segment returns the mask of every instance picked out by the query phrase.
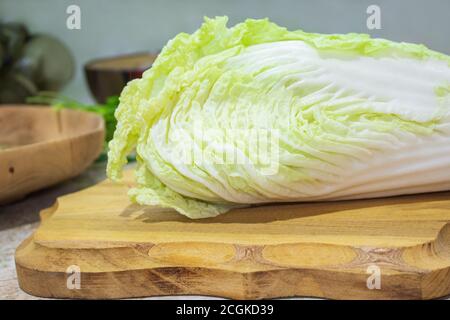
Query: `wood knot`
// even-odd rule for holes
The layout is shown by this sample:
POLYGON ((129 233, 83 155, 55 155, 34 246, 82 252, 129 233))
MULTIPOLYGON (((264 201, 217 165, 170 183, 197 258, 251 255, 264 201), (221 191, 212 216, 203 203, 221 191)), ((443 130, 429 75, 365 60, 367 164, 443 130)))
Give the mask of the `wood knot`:
POLYGON ((253 246, 239 245, 235 245, 236 252, 235 259, 237 261, 243 260, 247 260, 256 261, 256 262, 264 260, 262 256, 262 253, 264 246, 253 246))

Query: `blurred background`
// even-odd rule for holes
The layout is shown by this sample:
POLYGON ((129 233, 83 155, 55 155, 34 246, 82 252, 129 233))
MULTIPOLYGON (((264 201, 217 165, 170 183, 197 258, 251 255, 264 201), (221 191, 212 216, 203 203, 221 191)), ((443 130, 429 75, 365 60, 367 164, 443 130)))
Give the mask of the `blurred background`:
POLYGON ((73 78, 63 88, 62 94, 89 104, 94 101, 86 82, 82 66, 91 59, 137 52, 156 52, 162 48, 166 42, 180 32, 194 32, 202 22, 203 16, 229 15, 230 19, 229 24, 233 25, 247 18, 261 18, 268 17, 275 22, 290 29, 302 29, 309 32, 334 33, 360 32, 397 41, 422 43, 435 50, 450 54, 450 38, 448 34, 450 27, 450 1, 446 0, 341 0, 337 1, 321 0, 310 1, 304 0, 196 0, 189 1, 173 0, 134 0, 129 1, 107 0, 0 0, 0 22, 19 22, 25 24, 31 34, 39 34, 44 33, 55 37, 65 44, 73 56, 75 63, 73 78), (381 30, 368 30, 366 23, 367 15, 366 10, 370 4, 377 4, 381 9, 381 30), (67 7, 74 4, 81 8, 81 30, 70 30, 66 27, 67 7))

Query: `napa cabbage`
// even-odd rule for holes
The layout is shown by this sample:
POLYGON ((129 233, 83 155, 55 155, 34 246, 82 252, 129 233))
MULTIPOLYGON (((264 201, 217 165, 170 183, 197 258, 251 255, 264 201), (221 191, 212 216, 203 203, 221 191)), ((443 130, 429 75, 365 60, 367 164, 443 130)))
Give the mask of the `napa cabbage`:
POLYGON ((129 153, 135 150, 137 155, 136 184, 129 192, 131 199, 139 204, 172 208, 191 218, 212 217, 236 207, 265 203, 370 198, 450 189, 450 57, 419 45, 372 38, 364 34, 319 34, 288 30, 269 21, 249 19, 231 28, 227 28, 227 17, 207 19, 194 34, 181 33, 167 43, 152 67, 139 79, 131 81, 122 91, 116 115, 118 124, 109 148, 107 174, 112 180, 119 180, 129 153))

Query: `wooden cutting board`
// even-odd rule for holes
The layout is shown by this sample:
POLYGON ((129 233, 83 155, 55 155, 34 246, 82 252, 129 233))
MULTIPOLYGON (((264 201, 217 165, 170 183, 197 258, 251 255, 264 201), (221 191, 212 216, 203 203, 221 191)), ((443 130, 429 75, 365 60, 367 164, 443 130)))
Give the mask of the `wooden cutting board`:
POLYGON ((53 207, 42 212, 42 222, 35 234, 21 244, 16 253, 16 267, 21 288, 31 294, 44 297, 73 298, 118 298, 169 295, 195 294, 245 299, 299 296, 310 296, 340 299, 425 299, 447 296, 450 292, 450 192, 366 200, 261 206, 233 211, 215 218, 199 220, 190 220, 168 209, 142 207, 130 203, 126 194, 128 185, 132 183, 131 173, 127 172, 124 185, 106 181, 80 192, 61 197, 53 207))

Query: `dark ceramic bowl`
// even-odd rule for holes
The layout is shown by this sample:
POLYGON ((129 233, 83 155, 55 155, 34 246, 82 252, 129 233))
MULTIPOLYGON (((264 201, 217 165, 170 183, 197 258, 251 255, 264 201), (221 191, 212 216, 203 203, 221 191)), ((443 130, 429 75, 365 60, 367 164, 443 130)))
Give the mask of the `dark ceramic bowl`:
POLYGON ((91 92, 95 98, 99 103, 104 103, 109 96, 119 95, 125 85, 131 80, 141 77, 143 72, 152 66, 153 63, 157 56, 157 54, 147 53, 136 53, 138 54, 133 54, 107 58, 97 59, 91 61, 86 64, 84 68, 88 84, 91 92))

